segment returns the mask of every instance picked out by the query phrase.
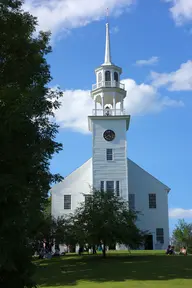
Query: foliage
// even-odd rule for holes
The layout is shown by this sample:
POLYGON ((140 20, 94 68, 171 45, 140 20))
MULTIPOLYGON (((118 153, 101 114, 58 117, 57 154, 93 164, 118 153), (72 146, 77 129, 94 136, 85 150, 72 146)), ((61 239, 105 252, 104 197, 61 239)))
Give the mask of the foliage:
POLYGON ((38 233, 36 234, 33 242, 34 252, 39 252, 40 247, 44 240, 49 243, 52 243, 57 245, 65 243, 67 245, 73 245, 77 244, 77 241, 75 227, 72 222, 73 217, 69 215, 70 216, 64 216, 56 218, 54 218, 50 215, 46 215, 42 217, 42 221, 40 222, 38 227, 37 229, 38 233))
POLYGON ((32 287, 31 276, 34 268, 31 263, 32 253, 32 243, 35 236, 44 211, 51 183, 61 180, 60 175, 53 175, 49 169, 49 164, 53 154, 59 152, 63 146, 55 141, 58 127, 50 118, 54 116, 53 111, 59 107, 60 91, 49 90, 48 85, 51 80, 50 69, 45 57, 51 50, 49 43, 50 34, 41 32, 35 37, 34 35, 37 23, 36 18, 21 10, 22 2, 18 0, 5 0, 0 2, 0 120, 0 133, 1 137, 0 146, 0 173, 1 177, 0 188, 0 287, 8 288, 13 287, 17 288, 32 287))
POLYGON ((139 230, 135 224, 135 222, 137 219, 137 213, 128 209, 128 203, 111 192, 93 191, 92 195, 88 199, 85 203, 80 204, 76 211, 74 216, 75 230, 76 231, 78 240, 80 245, 87 243, 91 245, 97 245, 102 244, 103 250, 103 256, 105 257, 106 246, 114 245, 115 243, 124 244, 131 248, 135 248, 140 246, 143 240, 143 233, 139 230))
POLYGON ((46 205, 45 203, 44 213, 45 217, 47 217, 51 215, 51 195, 50 195, 47 200, 46 205))
POLYGON ((173 242, 177 249, 182 248, 180 247, 184 246, 188 248, 188 253, 191 249, 192 251, 192 224, 190 223, 185 222, 185 220, 184 219, 180 219, 173 232, 172 239, 173 242))

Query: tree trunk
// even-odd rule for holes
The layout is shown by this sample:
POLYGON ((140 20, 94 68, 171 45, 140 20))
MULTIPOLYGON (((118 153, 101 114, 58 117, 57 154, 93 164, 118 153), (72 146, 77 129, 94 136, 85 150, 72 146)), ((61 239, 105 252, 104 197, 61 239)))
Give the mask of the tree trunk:
POLYGON ((93 254, 97 254, 95 245, 93 245, 93 254))
POLYGON ((106 258, 106 246, 107 245, 103 244, 103 251, 102 249, 103 254, 103 258, 106 258))

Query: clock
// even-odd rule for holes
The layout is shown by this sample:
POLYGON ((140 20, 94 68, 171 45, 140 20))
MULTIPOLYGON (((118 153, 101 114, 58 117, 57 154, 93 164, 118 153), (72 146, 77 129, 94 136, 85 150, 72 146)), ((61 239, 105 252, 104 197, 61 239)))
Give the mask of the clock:
POLYGON ((115 132, 111 130, 106 130, 103 134, 104 139, 107 141, 113 141, 115 137, 115 132))

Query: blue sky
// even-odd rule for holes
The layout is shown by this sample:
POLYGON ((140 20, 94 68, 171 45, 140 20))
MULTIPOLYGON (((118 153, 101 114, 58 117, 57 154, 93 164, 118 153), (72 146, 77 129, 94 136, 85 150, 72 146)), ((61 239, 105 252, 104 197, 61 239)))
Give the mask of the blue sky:
POLYGON ((52 30, 52 37, 53 53, 47 57, 51 67, 53 79, 51 87, 58 85, 65 91, 60 110, 56 112, 56 119, 61 126, 57 140, 63 143, 63 151, 54 157, 51 166, 53 172, 58 172, 65 176, 84 163, 92 154, 92 141, 91 136, 88 132, 87 115, 91 113, 93 106, 89 93, 91 86, 95 81, 94 69, 103 63, 104 59, 105 25, 105 10, 109 6, 111 35, 112 61, 123 69, 122 80, 127 88, 126 111, 132 115, 130 129, 127 134, 128 148, 128 157, 171 188, 169 198, 170 220, 171 231, 179 218, 184 218, 188 221, 192 221, 191 193, 192 189, 192 171, 191 167, 192 159, 191 147, 192 141, 191 125, 192 121, 192 55, 192 0, 99 0, 91 2, 87 0, 53 0, 47 1, 27 0, 23 8, 38 17, 39 29, 52 30))

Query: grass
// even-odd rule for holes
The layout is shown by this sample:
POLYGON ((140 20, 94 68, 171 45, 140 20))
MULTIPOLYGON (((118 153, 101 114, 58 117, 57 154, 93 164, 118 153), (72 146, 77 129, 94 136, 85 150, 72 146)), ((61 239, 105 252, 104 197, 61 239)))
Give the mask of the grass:
POLYGON ((60 258, 53 258, 50 260, 44 260, 34 261, 37 265, 37 271, 35 279, 41 287, 52 288, 63 288, 67 287, 88 288, 134 288, 138 287, 151 288, 167 287, 182 288, 192 287, 192 256, 168 256, 164 255, 164 251, 136 251, 133 253, 118 252, 109 253, 107 259, 102 259, 101 255, 93 256, 86 255, 82 256, 71 255, 60 258))

